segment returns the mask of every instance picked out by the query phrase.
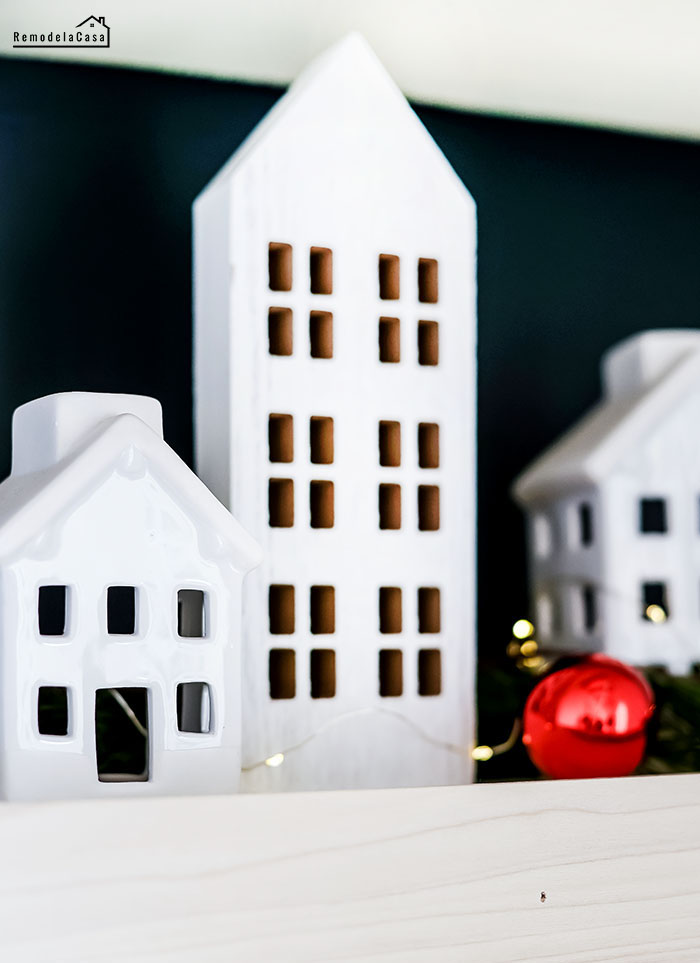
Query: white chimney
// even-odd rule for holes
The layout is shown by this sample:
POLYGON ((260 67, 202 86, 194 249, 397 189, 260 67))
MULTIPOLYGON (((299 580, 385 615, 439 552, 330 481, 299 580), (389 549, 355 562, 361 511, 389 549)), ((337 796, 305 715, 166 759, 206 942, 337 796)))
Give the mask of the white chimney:
POLYGON ((22 475, 48 468, 65 458, 105 422, 127 413, 137 416, 162 438, 163 434, 161 405, 156 399, 138 395, 81 392, 67 392, 46 396, 32 401, 18 408, 13 417, 12 475, 22 475))
POLYGON ((691 329, 650 330, 630 338, 617 345, 604 355, 602 363, 602 374, 604 395, 609 400, 621 400, 639 395, 661 379, 671 369, 691 355, 700 352, 700 331, 691 329))

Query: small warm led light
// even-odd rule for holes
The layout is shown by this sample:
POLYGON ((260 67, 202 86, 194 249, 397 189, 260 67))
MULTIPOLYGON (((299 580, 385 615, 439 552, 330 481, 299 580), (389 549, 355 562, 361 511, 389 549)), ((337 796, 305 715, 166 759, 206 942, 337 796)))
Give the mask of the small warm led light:
POLYGON ((519 653, 527 657, 534 656, 538 650, 538 644, 536 640, 532 639, 524 642, 519 646, 519 653))
POLYGON ((512 628, 512 634, 517 639, 525 639, 534 632, 534 626, 528 619, 519 619, 514 624, 512 628))
POLYGON ((489 746, 485 745, 475 746, 471 754, 473 760, 482 762, 490 760, 493 757, 494 753, 493 749, 489 746))
POLYGON ((651 621, 658 624, 666 621, 667 617, 667 613, 662 606, 655 604, 650 604, 645 611, 646 617, 651 621))
POLYGON ((520 654, 520 643, 516 640, 512 640, 508 645, 506 651, 507 655, 512 658, 517 658, 520 654))
POLYGON ((525 668, 532 669, 536 669, 540 668, 544 665, 545 661, 544 657, 540 656, 533 656, 533 657, 522 658, 522 664, 525 668))
POLYGON ((284 754, 280 752, 274 754, 265 760, 265 765, 269 767, 274 768, 279 767, 284 761, 284 754))

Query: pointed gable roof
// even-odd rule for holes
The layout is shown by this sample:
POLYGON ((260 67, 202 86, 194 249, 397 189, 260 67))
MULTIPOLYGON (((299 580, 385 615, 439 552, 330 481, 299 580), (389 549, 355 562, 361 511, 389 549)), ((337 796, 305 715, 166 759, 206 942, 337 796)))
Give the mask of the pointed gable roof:
MULTIPOLYGON (((396 130, 400 125, 402 138, 412 135, 412 149, 419 152, 429 149, 434 159, 436 174, 445 176, 461 194, 470 197, 469 193, 398 87, 361 34, 353 31, 311 62, 236 151, 202 192, 225 183, 234 172, 255 156, 257 150, 274 132, 289 131, 290 138, 307 138, 307 150, 312 151, 318 146, 318 139, 339 136, 347 140, 350 152, 358 130, 349 122, 361 118, 364 126, 372 129, 372 156, 364 158, 366 165, 390 153, 396 141, 396 130)), ((410 156, 402 159, 412 162, 416 157, 410 156)))
MULTIPOLYGON (((33 538, 45 531, 64 514, 98 487, 103 479, 124 459, 125 468, 137 452, 141 455, 160 484, 183 509, 200 519, 213 536, 207 543, 216 555, 229 557, 234 569, 243 575, 261 562, 262 554, 258 544, 149 424, 136 415, 126 412, 102 419, 65 450, 58 450, 58 461, 27 471, 14 471, 0 486, 0 558, 12 558, 33 538)), ((23 407, 70 398, 91 399, 89 393, 50 396, 23 407)), ((96 404, 105 396, 95 394, 96 404)))
POLYGON ((515 481, 512 489, 515 499, 524 505, 570 490, 600 483, 628 454, 656 429, 691 391, 700 389, 700 331, 680 329, 646 332, 635 336, 614 347, 603 359, 604 399, 528 467, 515 481))

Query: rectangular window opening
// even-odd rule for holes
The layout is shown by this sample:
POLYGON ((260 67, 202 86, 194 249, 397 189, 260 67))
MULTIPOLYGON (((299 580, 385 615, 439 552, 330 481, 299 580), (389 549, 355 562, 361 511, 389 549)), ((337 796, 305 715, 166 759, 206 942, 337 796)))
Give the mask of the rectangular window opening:
POLYGON ((418 360, 420 365, 429 366, 436 366, 439 362, 439 343, 438 322, 422 320, 418 322, 418 360))
POLYGON ((439 487, 434 485, 420 485, 418 488, 418 528, 422 531, 435 531, 440 529, 440 497, 439 487))
POLYGON ((552 553, 553 545, 553 531, 552 524, 549 518, 543 514, 539 513, 531 519, 531 528, 534 546, 534 554, 539 558, 546 558, 552 553))
POLYGON ((292 310, 288 308, 270 307, 268 314, 268 328, 269 350, 270 355, 289 356, 293 354, 293 317, 292 310))
POLYGON ((177 602, 178 635, 182 638, 204 638, 208 633, 206 606, 206 593, 198 589, 183 589, 178 591, 177 602))
POLYGON ((310 250, 310 289, 312 294, 323 294, 328 295, 332 294, 333 286, 333 266, 332 261, 333 257, 331 249, 319 247, 312 247, 310 250))
POLYGON ((418 259, 418 294, 420 302, 429 303, 436 303, 438 300, 438 263, 437 259, 423 258, 418 259))
POLYGON ((419 633, 439 633, 441 630, 441 600, 440 589, 435 587, 422 587, 418 589, 418 615, 419 633))
POLYGON ((309 318, 310 352, 311 358, 329 359, 333 357, 333 316, 331 312, 319 311, 311 311, 309 318))
POLYGON ((401 487, 397 484, 380 484, 378 493, 379 513, 379 528, 385 530, 395 530, 401 528, 401 487))
POLYGON ((642 498, 640 501, 640 531, 643 533, 666 533, 668 530, 666 499, 662 498, 642 498))
POLYGON ((38 622, 40 636, 62 636, 66 633, 67 621, 67 585, 46 585, 39 588, 38 597, 38 622))
POLYGON ((398 363, 400 360, 400 322, 398 318, 393 318, 383 317, 379 319, 379 360, 383 363, 398 363))
POLYGON ((538 634, 545 640, 549 640, 552 636, 554 625, 554 604, 551 596, 545 592, 541 592, 537 595, 536 602, 536 614, 538 634))
POLYGON ((378 263, 380 300, 397 300, 400 296, 400 260, 398 256, 394 255, 380 254, 378 263))
POLYGON ((295 651, 291 649, 271 649, 269 655, 269 690, 271 699, 291 699, 295 697, 296 686, 295 667, 295 651))
POLYGON ((331 634, 335 632, 335 588, 331 586, 322 586, 318 585, 310 587, 310 629, 312 634, 331 634))
POLYGON ((294 526, 294 484, 292 479, 272 478, 269 482, 268 500, 269 504, 269 527, 275 527, 287 528, 294 526))
POLYGON ((137 591, 134 586, 109 586, 107 590, 107 633, 113 635, 134 635, 136 631, 137 591))
POLYGON ((591 585, 585 585, 582 589, 583 615, 584 630, 590 633, 595 630, 597 621, 597 602, 595 590, 591 585))
POLYGON ((295 589, 293 585, 271 584, 269 588, 268 606, 269 612, 269 632, 274 635, 285 634, 292 634, 295 630, 295 589))
POLYGON ((398 587, 381 587, 379 591, 379 631, 386 634, 399 633, 402 631, 402 590, 398 587))
POLYGON ((644 620, 659 624, 665 622, 670 616, 667 587, 665 582, 647 582, 642 584, 642 616, 644 620))
POLYGON ((336 654, 334 650, 328 649, 315 649, 310 651, 310 670, 311 698, 315 699, 322 698, 334 698, 336 693, 336 654))
POLYGON ((311 416, 310 421, 310 461, 315 464, 332 464, 334 460, 334 425, 333 418, 324 416, 311 416))
POLYGON ((292 291, 292 248, 290 244, 275 242, 271 242, 269 246, 268 264, 269 268, 269 288, 274 291, 292 291))
POLYGON ((67 688, 63 686, 42 686, 38 688, 37 711, 38 732, 43 735, 67 736, 69 732, 69 693, 67 688))
POLYGON ((210 686, 203 682, 186 682, 178 684, 176 694, 177 725, 180 732, 205 734, 212 731, 212 703, 210 686))
POLYGON ((434 469, 439 467, 439 425, 435 423, 419 423, 418 428, 418 441, 419 467, 426 469, 434 469))
POLYGON ((100 688, 95 693, 95 725, 97 770, 99 780, 106 782, 144 781, 149 780, 149 748, 148 744, 149 722, 148 689, 140 687, 100 688))
POLYGON ((400 697, 403 692, 403 652, 398 649, 382 649, 379 653, 379 692, 381 697, 400 697))
POLYGON ((401 424, 397 421, 380 421, 378 438, 379 444, 379 462, 380 466, 389 467, 398 467, 401 463, 401 424))
POLYGON ((593 527, 592 508, 589 503, 584 502, 579 505, 579 528, 580 544, 583 546, 590 546, 593 542, 593 527))
POLYGON ((325 480, 310 481, 310 524, 312 528, 332 528, 334 524, 334 487, 333 482, 325 480))
POLYGON ((441 652, 437 649, 423 649, 418 651, 418 692, 420 696, 438 696, 441 692, 441 652))
POLYGON ((292 463, 294 455, 293 434, 293 416, 289 414, 280 414, 274 413, 269 415, 268 427, 269 461, 275 463, 292 463))

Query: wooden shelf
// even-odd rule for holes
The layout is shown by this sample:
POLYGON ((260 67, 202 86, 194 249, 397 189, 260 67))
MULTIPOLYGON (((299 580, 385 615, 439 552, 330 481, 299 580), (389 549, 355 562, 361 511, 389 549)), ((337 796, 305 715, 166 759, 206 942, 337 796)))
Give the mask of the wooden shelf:
POLYGON ((324 961, 340 960, 588 963, 617 960, 663 963, 700 960, 700 774, 613 780, 523 783, 444 788, 256 796, 171 798, 0 806, 1 897, 0 959, 20 962, 185 961, 324 961))

